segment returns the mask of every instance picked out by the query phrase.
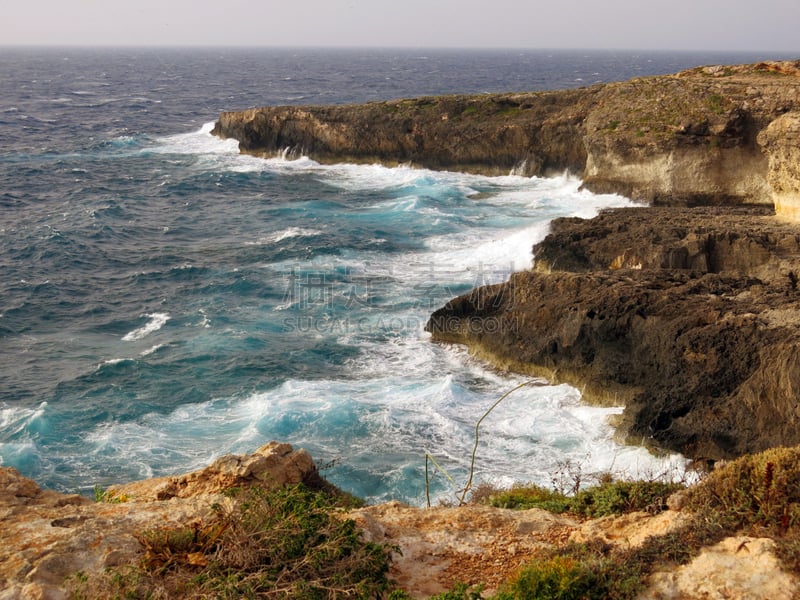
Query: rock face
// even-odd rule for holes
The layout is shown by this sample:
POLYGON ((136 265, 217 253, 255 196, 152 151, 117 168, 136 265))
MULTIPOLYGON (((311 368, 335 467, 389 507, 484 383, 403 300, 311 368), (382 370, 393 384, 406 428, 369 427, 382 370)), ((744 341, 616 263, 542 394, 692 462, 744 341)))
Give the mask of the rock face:
POLYGON ((800 442, 800 294, 800 230, 758 210, 705 208, 679 209, 653 208, 609 210, 593 220, 563 219, 553 222, 551 234, 535 248, 536 270, 514 274, 507 283, 481 288, 455 299, 433 314, 427 326, 434 340, 463 343, 497 366, 572 383, 596 401, 625 405, 618 432, 629 439, 684 453, 691 458, 715 460, 800 442))
POLYGON ((726 67, 704 67, 671 75, 555 92, 434 97, 340 106, 269 107, 222 113, 212 133, 239 141, 241 151, 258 155, 303 154, 324 162, 359 162, 408 163, 429 168, 500 174, 539 175, 568 170, 581 175, 588 190, 618 193, 653 204, 690 205, 756 203, 776 206, 777 212, 789 220, 798 218, 798 111, 800 107, 800 61, 726 67))
POLYGON ((202 471, 175 477, 147 480, 108 490, 106 502, 95 503, 84 497, 43 490, 11 468, 0 468, 0 600, 45 598, 54 600, 66 598, 65 579, 80 571, 93 572, 134 561, 143 551, 135 535, 149 529, 167 526, 183 526, 212 517, 212 504, 226 501, 220 492, 233 486, 262 485, 281 485, 306 481, 316 482, 319 477, 310 456, 303 450, 295 451, 288 445, 273 442, 246 456, 224 456, 202 471))
POLYGON ((769 159, 768 182, 773 191, 773 200, 775 204, 776 213, 787 220, 800 221, 800 112, 791 112, 783 115, 772 122, 759 136, 758 141, 765 149, 769 159))
POLYGON ((762 600, 791 600, 796 598, 799 591, 796 578, 784 572, 774 554, 774 543, 771 539, 736 536, 727 538, 715 546, 705 549, 692 562, 673 571, 655 573, 651 576, 647 590, 638 596, 638 600, 730 600, 735 599, 762 600))

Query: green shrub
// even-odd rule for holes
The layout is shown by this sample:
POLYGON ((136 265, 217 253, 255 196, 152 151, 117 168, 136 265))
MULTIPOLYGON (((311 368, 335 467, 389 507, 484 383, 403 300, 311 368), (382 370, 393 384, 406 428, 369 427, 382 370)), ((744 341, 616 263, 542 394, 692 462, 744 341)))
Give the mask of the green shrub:
POLYGON ((502 508, 521 509, 539 508, 556 513, 568 512, 591 517, 595 517, 647 510, 658 512, 662 510, 669 495, 683 488, 680 484, 668 483, 657 481, 607 481, 580 491, 572 497, 537 485, 517 486, 492 494, 483 494, 491 505, 502 508))
POLYGON ((565 512, 570 509, 571 499, 564 494, 535 485, 516 486, 489 496, 489 503, 494 507, 524 510, 538 508, 557 513, 565 512))
POLYGON ((472 586, 462 583, 458 583, 450 590, 431 597, 427 600, 482 600, 482 586, 472 586))
POLYGON ((145 550, 141 566, 124 567, 110 571, 98 582, 91 577, 75 578, 74 598, 273 598, 306 600, 344 598, 372 599, 382 597, 389 591, 388 570, 392 548, 364 542, 354 521, 337 515, 337 499, 329 494, 297 485, 269 491, 254 488, 233 493, 231 503, 217 509, 217 518, 188 527, 162 528, 144 532, 138 537, 145 550))
POLYGON ((497 600, 564 600, 589 598, 593 588, 593 577, 584 564, 569 557, 556 556, 548 560, 532 562, 523 569, 515 579, 507 584, 503 590, 496 596, 497 600))
POLYGON ((579 514, 594 517, 648 510, 655 512, 659 512, 665 508, 667 498, 673 493, 683 488, 680 484, 668 483, 657 481, 612 481, 588 488, 579 492, 570 501, 570 511, 579 514))

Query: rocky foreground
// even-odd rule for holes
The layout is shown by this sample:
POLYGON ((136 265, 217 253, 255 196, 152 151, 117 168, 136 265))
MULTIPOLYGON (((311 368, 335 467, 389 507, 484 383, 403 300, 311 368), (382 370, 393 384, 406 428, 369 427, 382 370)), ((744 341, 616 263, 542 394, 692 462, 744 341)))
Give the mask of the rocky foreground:
MULTIPOLYGON (((114 591, 102 587, 115 579, 96 579, 107 569, 121 574, 126 565, 137 567, 147 558, 143 539, 146 531, 208 531, 221 507, 232 502, 227 490, 251 487, 272 488, 303 482, 315 487, 324 484, 307 452, 272 442, 249 456, 224 456, 204 470, 184 475, 149 480, 109 489, 97 503, 83 497, 44 491, 11 468, 0 468, 0 599, 60 599, 89 593, 90 597, 114 597, 114 591)), ((681 546, 686 545, 680 532, 692 529, 692 510, 687 509, 687 500, 680 495, 668 500, 669 508, 591 519, 553 514, 542 509, 514 510, 478 505, 424 509, 393 503, 351 510, 337 517, 354 520, 366 540, 394 547, 390 575, 396 587, 416 599, 451 589, 456 583, 485 584, 484 592, 489 594, 526 564, 570 543, 601 549, 604 555, 634 553, 673 533, 681 546)), ((676 562, 666 555, 657 558, 664 563, 650 574, 636 597, 642 600, 668 598, 708 598, 791 599, 800 594, 800 582, 776 556, 776 542, 767 534, 742 530, 710 539, 706 545, 695 549, 690 560, 676 562)), ((169 556, 170 565, 200 572, 214 557, 212 553, 176 551, 169 556)), ((789 509, 796 510, 798 474, 776 460, 770 463, 776 482, 788 475, 792 481, 781 493, 792 498, 789 509)), ((776 492, 773 503, 786 502, 776 492)))

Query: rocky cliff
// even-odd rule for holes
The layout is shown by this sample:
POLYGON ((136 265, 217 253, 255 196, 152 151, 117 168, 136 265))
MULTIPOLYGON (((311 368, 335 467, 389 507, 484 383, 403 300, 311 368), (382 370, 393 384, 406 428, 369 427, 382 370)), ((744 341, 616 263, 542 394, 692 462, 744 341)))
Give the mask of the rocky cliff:
POLYGON ((797 167, 800 112, 800 61, 760 63, 756 65, 703 67, 669 76, 661 76, 555 92, 433 97, 339 106, 269 107, 222 113, 212 133, 239 141, 241 151, 258 155, 303 154, 324 162, 360 162, 407 163, 429 168, 500 174, 542 175, 568 170, 581 175, 588 190, 614 192, 654 204, 689 205, 748 203, 775 205, 778 214, 796 220, 800 204, 800 180, 797 167))
POLYGON ((547 238, 534 248, 535 270, 514 274, 507 283, 481 288, 452 301, 433 314, 427 326, 435 340, 464 343, 497 366, 573 383, 597 401, 626 404, 618 432, 626 437, 684 453, 691 458, 717 460, 773 447, 800 443, 800 293, 800 228, 778 221, 763 208, 650 208, 610 210, 591 220, 556 219, 547 238))

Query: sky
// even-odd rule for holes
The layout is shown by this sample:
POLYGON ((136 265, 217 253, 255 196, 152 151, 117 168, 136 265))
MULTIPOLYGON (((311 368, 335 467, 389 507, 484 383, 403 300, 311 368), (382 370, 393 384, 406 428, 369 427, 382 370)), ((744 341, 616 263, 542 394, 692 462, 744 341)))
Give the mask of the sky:
POLYGON ((3 23, 0 45, 271 46, 521 48, 625 49, 796 52, 800 55, 800 0, 549 0, 245 0, 0 0, 3 23))

